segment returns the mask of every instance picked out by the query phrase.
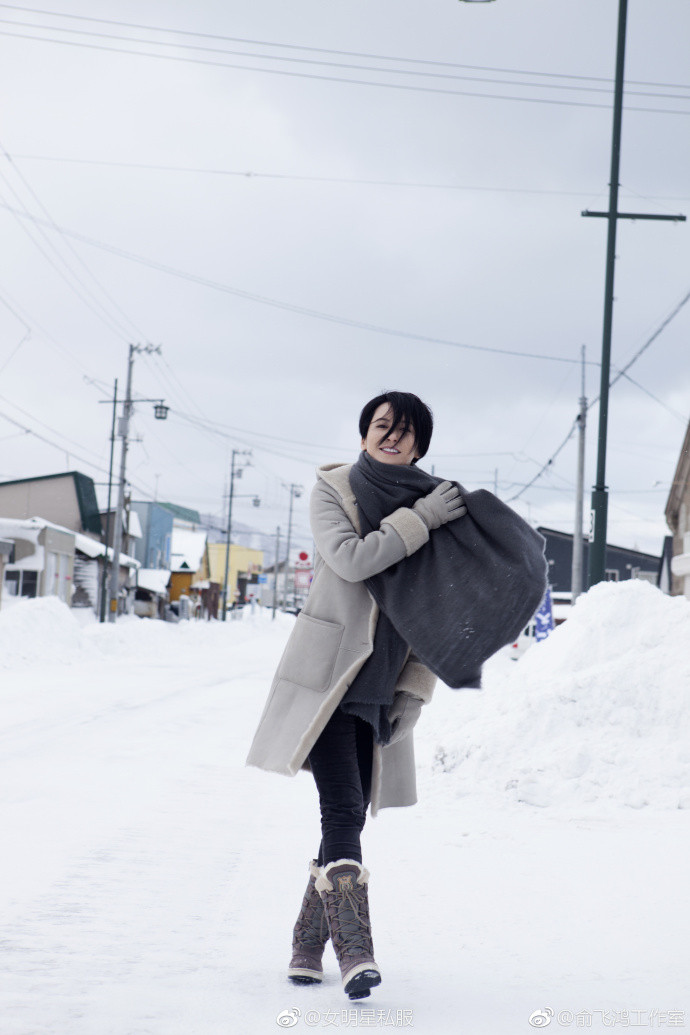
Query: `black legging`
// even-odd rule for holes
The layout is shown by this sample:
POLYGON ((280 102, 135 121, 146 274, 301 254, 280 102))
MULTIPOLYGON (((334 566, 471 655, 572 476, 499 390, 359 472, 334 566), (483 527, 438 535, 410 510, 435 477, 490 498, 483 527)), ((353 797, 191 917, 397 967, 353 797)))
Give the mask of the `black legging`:
POLYGON ((365 823, 366 813, 371 797, 373 746, 373 729, 367 722, 355 716, 346 714, 338 708, 328 722, 309 755, 310 766, 315 779, 320 801, 322 837, 317 862, 322 866, 342 858, 354 859, 362 863, 360 835, 365 823))

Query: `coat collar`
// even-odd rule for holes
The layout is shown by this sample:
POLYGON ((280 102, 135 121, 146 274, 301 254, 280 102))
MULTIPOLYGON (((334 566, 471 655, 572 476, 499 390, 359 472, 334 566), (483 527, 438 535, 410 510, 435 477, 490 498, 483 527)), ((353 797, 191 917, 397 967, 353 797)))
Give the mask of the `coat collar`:
POLYGON ((319 466, 316 471, 317 476, 336 491, 341 498, 345 512, 359 534, 361 534, 361 530, 356 499, 350 485, 349 476, 353 464, 335 463, 330 463, 319 466))
POLYGON ((342 497, 349 496, 354 499, 349 482, 349 474, 353 465, 337 462, 321 465, 316 470, 317 477, 322 479, 337 491, 342 497))

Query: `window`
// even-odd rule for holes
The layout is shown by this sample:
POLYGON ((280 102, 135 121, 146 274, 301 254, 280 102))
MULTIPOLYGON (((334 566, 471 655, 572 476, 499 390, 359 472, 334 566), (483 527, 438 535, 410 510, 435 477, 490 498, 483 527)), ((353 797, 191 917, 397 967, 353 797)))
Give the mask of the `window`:
POLYGON ((605 573, 606 581, 619 581, 619 569, 606 569, 605 573))
POLYGON ((5 587, 9 596, 19 596, 19 590, 21 571, 5 571, 5 587))
POLYGON ((37 597, 38 583, 38 572, 30 570, 5 571, 5 586, 9 595, 14 596, 21 596, 33 598, 37 597))
POLYGON ((25 570, 22 572, 21 595, 25 597, 35 598, 37 596, 38 584, 38 571, 25 570))

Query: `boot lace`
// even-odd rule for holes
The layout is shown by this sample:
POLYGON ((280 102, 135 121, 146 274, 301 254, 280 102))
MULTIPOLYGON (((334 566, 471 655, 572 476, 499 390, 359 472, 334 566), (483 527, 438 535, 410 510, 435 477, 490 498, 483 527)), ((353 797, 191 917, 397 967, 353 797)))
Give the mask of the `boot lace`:
POLYGON ((363 885, 358 888, 343 888, 330 902, 331 908, 330 915, 337 925, 337 932, 334 942, 337 940, 339 952, 342 956, 357 957, 364 955, 373 955, 373 944, 366 889, 363 885))
POLYGON ((315 901, 309 893, 304 896, 301 913, 296 922, 294 932, 295 942, 303 947, 321 949, 324 945, 328 938, 328 928, 323 904, 315 891, 312 893, 317 896, 315 901))

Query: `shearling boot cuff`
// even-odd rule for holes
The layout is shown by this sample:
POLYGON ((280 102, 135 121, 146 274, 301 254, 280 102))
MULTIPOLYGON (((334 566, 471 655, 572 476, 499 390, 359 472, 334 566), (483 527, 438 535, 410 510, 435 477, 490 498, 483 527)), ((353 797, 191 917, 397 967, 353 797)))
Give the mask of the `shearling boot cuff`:
POLYGON ((315 886, 317 891, 333 891, 334 887, 330 879, 330 875, 336 867, 346 867, 350 869, 355 869, 357 873, 357 884, 364 885, 369 882, 370 873, 362 864, 355 860, 344 858, 327 864, 320 868, 319 874, 316 879, 315 886))

